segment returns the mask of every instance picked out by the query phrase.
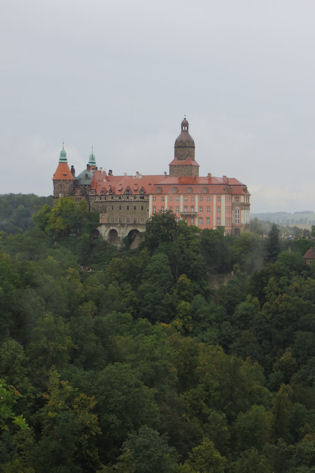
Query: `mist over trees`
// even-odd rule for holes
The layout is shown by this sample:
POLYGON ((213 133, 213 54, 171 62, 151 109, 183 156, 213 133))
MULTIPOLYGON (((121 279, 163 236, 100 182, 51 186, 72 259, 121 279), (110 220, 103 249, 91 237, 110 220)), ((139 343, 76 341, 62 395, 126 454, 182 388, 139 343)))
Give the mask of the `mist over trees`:
POLYGON ((305 241, 282 241, 274 228, 266 239, 253 232, 236 237, 224 236, 223 230, 201 230, 177 221, 168 213, 157 215, 148 223, 143 243, 131 251, 128 241, 119 249, 96 237, 97 215, 90 214, 84 204, 76 206, 71 199, 60 199, 54 208, 33 198, 32 208, 38 208, 33 224, 23 231, 23 222, 16 233, 8 229, 0 233, 0 472, 9 473, 210 473, 314 473, 315 467, 315 268, 304 264, 305 241))

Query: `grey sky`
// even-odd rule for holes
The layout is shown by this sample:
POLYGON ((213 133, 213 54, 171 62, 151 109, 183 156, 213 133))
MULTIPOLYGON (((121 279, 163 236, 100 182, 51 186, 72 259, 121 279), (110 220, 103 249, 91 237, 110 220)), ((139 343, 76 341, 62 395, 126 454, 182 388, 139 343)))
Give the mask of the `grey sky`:
POLYGON ((187 115, 196 145, 196 156, 202 174, 233 176, 247 184, 252 195, 252 211, 283 210, 315 210, 315 0, 181 0, 0 0, 0 156, 1 162, 0 193, 19 192, 46 195, 52 192, 52 175, 56 167, 63 139, 70 163, 79 171, 84 167, 93 143, 98 166, 113 169, 114 173, 163 173, 173 157, 173 147, 183 115, 187 115))

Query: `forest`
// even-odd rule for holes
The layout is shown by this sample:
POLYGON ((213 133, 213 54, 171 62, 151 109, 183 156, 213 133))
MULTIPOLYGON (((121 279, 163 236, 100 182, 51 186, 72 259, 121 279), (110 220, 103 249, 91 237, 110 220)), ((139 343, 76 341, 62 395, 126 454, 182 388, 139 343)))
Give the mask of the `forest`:
POLYGON ((266 239, 253 231, 236 236, 224 236, 224 229, 202 230, 176 221, 171 213, 158 214, 148 221, 143 241, 137 249, 131 249, 127 238, 120 249, 98 238, 98 215, 88 212, 84 201, 78 205, 70 198, 59 199, 53 208, 50 199, 12 195, 0 197, 1 220, 0 245, 0 473, 315 473, 315 266, 305 265, 303 255, 313 242, 305 239, 287 241, 279 239, 279 229, 273 225, 266 239))

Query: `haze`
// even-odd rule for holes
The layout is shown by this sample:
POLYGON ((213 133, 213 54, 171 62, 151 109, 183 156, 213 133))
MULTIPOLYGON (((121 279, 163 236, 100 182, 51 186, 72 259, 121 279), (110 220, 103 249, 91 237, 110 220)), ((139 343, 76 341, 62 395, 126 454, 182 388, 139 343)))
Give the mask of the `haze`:
POLYGON ((0 193, 18 192, 45 195, 52 194, 52 175, 56 168, 60 149, 64 140, 70 164, 74 164, 78 173, 85 166, 93 144, 98 166, 112 170, 115 174, 140 172, 145 174, 165 172, 173 156, 173 146, 185 113, 190 123, 190 131, 196 143, 196 158, 200 165, 200 174, 236 177, 247 185, 252 195, 252 212, 315 210, 315 135, 314 131, 315 101, 315 4, 312 0, 292 1, 276 0, 259 2, 254 0, 189 1, 113 0, 0 0, 0 63, 1 77, 0 100, 1 105, 0 140, 1 173, 0 193))

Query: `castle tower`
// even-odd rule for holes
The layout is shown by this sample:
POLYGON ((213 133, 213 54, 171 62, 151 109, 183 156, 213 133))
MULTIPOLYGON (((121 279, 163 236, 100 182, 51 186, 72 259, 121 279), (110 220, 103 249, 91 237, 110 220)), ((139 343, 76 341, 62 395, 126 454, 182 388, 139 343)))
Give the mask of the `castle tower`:
POLYGON ((73 183, 74 179, 73 174, 70 170, 68 165, 66 152, 63 145, 60 153, 59 162, 56 170, 53 176, 54 198, 65 197, 71 196, 73 193, 73 183))
POLYGON ((174 151, 174 159, 169 166, 169 170, 170 176, 199 177, 199 164, 195 160, 195 144, 193 139, 189 133, 189 124, 185 116, 181 124, 181 133, 177 138, 175 142, 174 151))

